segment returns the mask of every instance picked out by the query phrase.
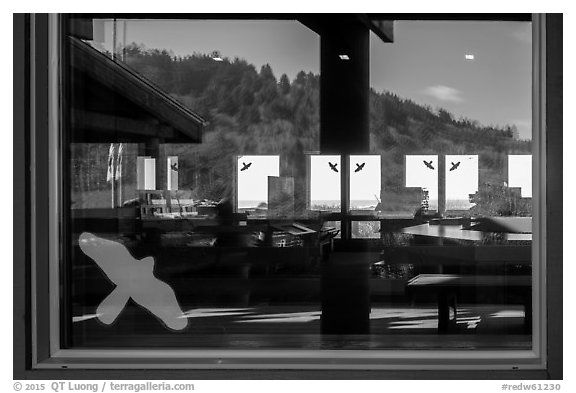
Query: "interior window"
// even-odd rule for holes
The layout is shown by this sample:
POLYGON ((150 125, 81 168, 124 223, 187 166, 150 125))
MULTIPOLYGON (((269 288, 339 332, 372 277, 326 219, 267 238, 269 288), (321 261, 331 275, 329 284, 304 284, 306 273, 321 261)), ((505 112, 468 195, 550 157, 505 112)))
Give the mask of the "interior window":
POLYGON ((478 181, 479 172, 477 155, 446 155, 445 159, 446 199, 446 210, 461 210, 468 211, 473 205, 470 201, 470 196, 475 194, 478 190, 478 181))
POLYGON ((315 210, 334 211, 339 211, 341 204, 341 157, 338 155, 310 155, 310 201, 311 209, 315 210))
POLYGON ((532 198, 532 155, 508 155, 508 175, 509 187, 516 187, 520 188, 522 198, 532 198))
POLYGON ((349 160, 350 198, 350 210, 364 210, 375 211, 379 208, 381 189, 381 160, 379 155, 350 155, 349 160))
POLYGON ((421 207, 425 210, 438 210, 438 155, 407 155, 405 159, 406 164, 406 176, 405 186, 419 189, 415 195, 417 200, 421 202, 419 207, 421 207))
POLYGON ((243 210, 268 209, 269 177, 279 175, 279 156, 269 156, 239 156, 237 159, 238 201, 237 208, 243 210))

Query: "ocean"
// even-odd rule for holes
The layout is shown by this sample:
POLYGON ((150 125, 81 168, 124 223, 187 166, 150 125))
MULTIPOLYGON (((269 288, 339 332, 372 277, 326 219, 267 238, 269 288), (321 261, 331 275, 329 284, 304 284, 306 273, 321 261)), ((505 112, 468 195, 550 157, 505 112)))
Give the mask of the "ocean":
MULTIPOLYGON (((312 209, 317 210, 328 210, 340 208, 340 200, 312 200, 312 209)), ((448 199, 446 203, 446 210, 468 210, 475 204, 471 204, 468 200, 454 199, 448 199)), ((350 206, 352 210, 373 210, 376 206, 378 202, 374 200, 350 200, 350 206)), ((262 200, 257 201, 255 200, 240 200, 238 203, 238 208, 245 209, 253 209, 266 202, 262 200)), ((437 210, 437 200, 430 200, 429 205, 431 210, 437 210)), ((384 208, 386 207, 386 203, 384 201, 384 208)))

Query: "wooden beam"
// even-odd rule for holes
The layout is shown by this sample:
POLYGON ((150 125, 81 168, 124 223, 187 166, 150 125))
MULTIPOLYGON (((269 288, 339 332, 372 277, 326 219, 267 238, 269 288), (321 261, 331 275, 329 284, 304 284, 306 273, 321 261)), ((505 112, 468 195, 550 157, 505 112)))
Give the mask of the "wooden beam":
POLYGON ((68 20, 69 24, 68 28, 69 30, 69 34, 75 37, 82 39, 89 40, 93 40, 93 20, 90 18, 70 18, 68 20))
MULTIPOLYGON (((84 110, 72 109, 72 127, 84 130, 109 134, 109 138, 117 138, 119 133, 126 134, 129 138, 134 138, 134 143, 151 138, 157 138, 170 140, 174 138, 174 130, 170 127, 151 120, 142 120, 103 114, 84 110)), ((73 133, 71 139, 75 139, 73 133)), ((111 143, 117 140, 111 139, 111 143)))
POLYGON ((373 20, 388 20, 392 21, 405 20, 428 21, 508 21, 519 22, 524 21, 529 23, 532 19, 532 14, 528 13, 519 14, 509 13, 502 13, 498 14, 492 13, 372 13, 367 16, 373 20))
POLYGON ((165 123, 169 124, 180 133, 189 138, 190 142, 199 143, 202 138, 202 130, 205 120, 155 86, 150 82, 124 65, 109 58, 83 42, 70 36, 69 41, 73 47, 71 51, 72 55, 71 64, 74 69, 87 75, 96 80, 107 88, 122 95, 165 123))
POLYGON ((358 19, 384 42, 389 43, 394 42, 394 20, 373 19, 369 17, 365 14, 358 15, 358 19))

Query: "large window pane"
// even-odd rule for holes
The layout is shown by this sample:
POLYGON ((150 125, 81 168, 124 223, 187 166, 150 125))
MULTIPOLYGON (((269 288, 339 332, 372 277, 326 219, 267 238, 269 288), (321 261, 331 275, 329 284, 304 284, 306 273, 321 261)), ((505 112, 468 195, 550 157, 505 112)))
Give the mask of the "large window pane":
MULTIPOLYGON (((339 231, 323 222, 310 208, 307 195, 310 180, 307 161, 310 152, 319 150, 319 36, 297 21, 214 20, 88 19, 84 17, 69 24, 87 26, 66 36, 69 69, 65 70, 69 83, 67 116, 69 196, 68 255, 70 305, 63 307, 70 334, 65 338, 70 348, 96 347, 251 348, 256 341, 267 347, 308 345, 298 337, 318 333, 320 277, 318 263, 339 231), (262 333, 296 337, 292 340, 262 339, 262 333), (310 318, 290 317, 302 313, 310 318)), ((326 195, 330 205, 340 206, 339 190, 336 196, 326 195)))
MULTIPOLYGON (((93 36, 67 36, 69 59, 66 131, 68 202, 66 272, 71 278, 65 297, 71 301, 63 309, 68 347, 114 347, 347 349, 440 348, 449 341, 452 348, 531 349, 531 200, 524 162, 512 157, 531 155, 530 122, 530 46, 512 40, 525 34, 528 23, 396 22, 395 43, 373 42, 371 50, 370 135, 358 135, 370 143, 370 151, 348 156, 348 148, 333 142, 339 133, 320 132, 319 36, 303 24, 292 21, 92 20, 93 36), (329 155, 321 149, 332 145, 329 155)), ((346 62, 333 68, 340 73, 346 62)))
MULTIPOLYGON (((394 324, 391 329, 410 329, 413 334, 466 333, 466 340, 461 336, 452 336, 457 347, 470 345, 475 348, 486 345, 512 349, 532 345, 531 314, 532 250, 532 123, 532 70, 531 23, 517 22, 442 21, 394 21, 394 43, 385 43, 375 35, 371 36, 370 151, 382 156, 382 207, 380 217, 383 257, 372 269, 380 287, 392 288, 396 285, 394 306, 415 316, 412 322, 394 324), (427 312, 438 318, 432 322, 427 316, 427 312)), ((373 303, 373 308, 387 308, 388 299, 383 296, 373 303)))

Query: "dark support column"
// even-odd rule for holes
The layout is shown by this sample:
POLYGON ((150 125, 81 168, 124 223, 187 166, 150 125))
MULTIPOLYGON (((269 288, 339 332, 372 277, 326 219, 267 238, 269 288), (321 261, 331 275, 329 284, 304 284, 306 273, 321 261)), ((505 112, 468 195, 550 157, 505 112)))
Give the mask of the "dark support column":
MULTIPOLYGON (((342 154, 341 172, 342 213, 346 214, 348 210, 349 180, 348 182, 347 154, 361 154, 369 152, 369 29, 354 17, 341 17, 322 27, 321 40, 321 103, 320 114, 321 118, 320 141, 321 154, 342 154), (341 59, 340 55, 346 55, 349 59, 341 59)), ((344 241, 350 239, 350 222, 342 221, 341 237, 344 241)))
POLYGON ((563 233, 563 136, 563 14, 547 14, 546 20, 546 183, 547 202, 546 207, 546 237, 547 245, 546 249, 547 301, 547 313, 548 321, 554 321, 547 324, 548 346, 548 377, 552 379, 563 379, 563 262, 563 249, 562 245, 563 233))
POLYGON ((370 265, 369 253, 357 253, 337 252, 331 254, 328 262, 323 265, 322 274, 322 311, 321 328, 323 334, 370 334, 369 322, 370 306, 370 289, 369 285, 370 265))
POLYGON ((326 26, 321 36, 321 102, 320 115, 321 119, 320 138, 320 148, 322 154, 369 153, 369 30, 357 20, 341 18, 326 26), (347 55, 349 60, 341 60, 339 55, 347 55))
MULTIPOLYGON (((321 110, 320 149, 322 154, 338 154, 342 155, 341 166, 342 213, 346 214, 348 210, 349 180, 348 154, 369 154, 369 29, 353 16, 337 18, 331 18, 329 23, 321 27, 321 110), (349 59, 341 59, 339 55, 346 55, 349 59)), ((322 334, 370 334, 369 316, 370 312, 369 262, 365 253, 334 253, 324 265, 322 271, 322 334)), ((350 240, 350 220, 342 220, 342 241, 350 240)))
POLYGON ((446 208, 446 156, 443 154, 439 154, 438 157, 438 212, 440 215, 444 215, 446 208))
MULTIPOLYGON (((345 218, 349 210, 349 197, 350 193, 349 180, 349 161, 348 156, 342 155, 340 168, 341 174, 341 212, 345 218)), ((350 220, 346 219, 341 221, 341 239, 347 240, 351 239, 352 228, 352 224, 350 220)))
MULTIPOLYGON (((49 213, 52 207, 50 203, 51 198, 49 190, 50 163, 49 150, 45 147, 49 146, 49 93, 47 88, 49 83, 50 74, 47 66, 49 57, 49 40, 46 34, 49 25, 48 14, 37 14, 29 21, 34 28, 30 43, 34 56, 31 60, 32 61, 30 73, 34 84, 30 86, 33 90, 30 98, 34 103, 31 114, 34 118, 30 126, 32 131, 30 152, 34 174, 31 203, 35 208, 35 213, 32 217, 37 235, 36 244, 32 244, 35 254, 42 260, 47 261, 47 257, 50 253, 50 246, 47 235, 51 229, 49 225, 49 213)), ((49 283, 49 263, 37 263, 36 268, 36 281, 34 290, 38 293, 48 293, 49 283)), ((38 360, 42 361, 50 356, 48 329, 37 329, 35 340, 39 343, 38 352, 38 360)), ((50 315, 50 303, 48 297, 39 297, 36 307, 37 311, 36 316, 38 326, 49 326, 41 323, 48 323, 50 315)))
POLYGON ((439 291, 437 300, 438 302, 438 334, 446 334, 456 327, 457 319, 457 305, 456 294, 451 291, 447 289, 439 291), (453 318, 450 318, 450 311, 451 307, 453 311, 453 318))
POLYGON ((445 291, 441 291, 437 294, 438 298, 438 334, 446 334, 448 330, 449 320, 449 306, 448 295, 445 291))

